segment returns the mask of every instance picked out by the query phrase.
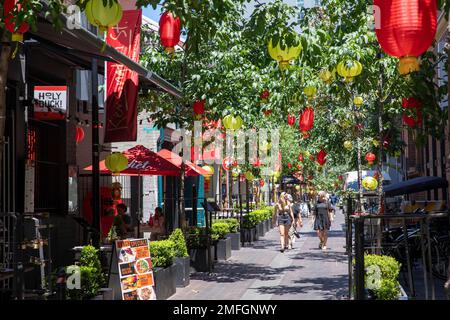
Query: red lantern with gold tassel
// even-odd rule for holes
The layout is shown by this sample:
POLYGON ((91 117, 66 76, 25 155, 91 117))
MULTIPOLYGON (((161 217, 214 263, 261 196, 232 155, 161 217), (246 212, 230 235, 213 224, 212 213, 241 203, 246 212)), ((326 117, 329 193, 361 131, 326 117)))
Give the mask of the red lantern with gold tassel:
POLYGON ((410 127, 412 128, 416 126, 420 126, 422 122, 423 118, 422 111, 421 112, 422 104, 422 103, 416 99, 411 97, 412 98, 404 98, 402 102, 402 107, 405 109, 414 109, 416 114, 416 117, 409 116, 406 112, 403 112, 402 118, 404 123, 410 127))
POLYGON ((327 154, 322 148, 317 155, 317 161, 321 167, 322 166, 325 165, 326 161, 326 159, 325 159, 327 155, 327 154))
POLYGON ((295 125, 296 120, 295 116, 294 116, 290 114, 287 117, 287 121, 288 125, 292 127, 293 126, 295 125))
POLYGON ((193 109, 194 113, 198 119, 199 118, 203 115, 204 112, 205 100, 198 100, 200 101, 195 101, 193 104, 193 109))
POLYGON ((310 107, 306 107, 300 117, 299 126, 300 124, 300 129, 302 133, 304 138, 308 138, 310 136, 309 135, 308 131, 312 129, 314 121, 314 110, 310 107))
POLYGON ((262 91, 261 96, 260 94, 261 103, 266 104, 264 103, 268 103, 270 95, 270 92, 266 89, 262 91))
POLYGON ((375 30, 380 45, 385 52, 389 55, 399 58, 399 70, 400 74, 407 74, 413 71, 419 71, 419 63, 417 58, 429 48, 435 37, 437 25, 437 0, 406 0, 396 1, 374 0, 375 14, 375 23, 378 27, 375 30))
POLYGON ((165 47, 165 51, 168 53, 174 53, 174 47, 179 44, 180 38, 181 26, 181 22, 179 17, 175 18, 171 12, 167 11, 161 17, 159 22, 159 26, 160 26, 159 30, 161 45, 165 47))
POLYGON ((300 152, 298 156, 298 161, 301 162, 303 161, 303 156, 300 152))
POLYGON ((23 23, 18 27, 16 29, 16 25, 13 21, 14 15, 14 9, 17 5, 18 12, 20 13, 22 9, 22 4, 17 4, 18 0, 5 0, 3 4, 3 14, 5 18, 4 20, 5 26, 8 31, 12 33, 12 41, 19 42, 23 42, 23 34, 29 30, 29 26, 27 23, 23 23))
POLYGON ((368 162, 369 165, 373 165, 373 164, 376 159, 376 158, 375 154, 369 152, 369 153, 366 154, 365 158, 368 162))

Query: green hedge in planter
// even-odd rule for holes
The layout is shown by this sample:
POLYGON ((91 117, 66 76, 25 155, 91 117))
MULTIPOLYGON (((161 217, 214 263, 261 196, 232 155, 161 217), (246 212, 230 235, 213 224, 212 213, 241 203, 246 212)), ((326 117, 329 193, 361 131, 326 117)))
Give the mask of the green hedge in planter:
POLYGON ((175 245, 173 241, 169 240, 162 240, 158 241, 154 241, 150 242, 150 252, 152 260, 152 263, 154 267, 166 268, 172 265, 176 250, 175 249, 175 245))
POLYGON ((365 255, 364 262, 366 272, 365 277, 365 285, 368 290, 372 292, 377 300, 396 300, 400 293, 400 289, 398 280, 401 264, 395 259, 393 257, 381 255, 365 255))
POLYGON ((216 222, 212 224, 211 233, 212 242, 213 241, 217 241, 220 239, 221 239, 225 238, 226 234, 230 233, 230 228, 228 223, 222 222, 216 222))
POLYGON ((247 215, 244 215, 242 219, 243 219, 242 224, 243 228, 250 229, 255 227, 258 223, 258 219, 257 215, 253 214, 253 212, 252 212, 247 215))
POLYGON ((170 240, 174 243, 175 257, 185 257, 189 256, 188 252, 185 238, 181 229, 177 228, 170 234, 169 239, 170 240))
POLYGON ((229 224, 228 225, 230 230, 229 232, 231 233, 235 233, 239 232, 240 224, 239 220, 235 218, 228 218, 224 219, 214 220, 213 223, 220 222, 229 224))
POLYGON ((206 228, 200 227, 192 227, 189 229, 189 233, 187 239, 187 245, 189 249, 196 248, 206 248, 207 242, 207 233, 206 228))

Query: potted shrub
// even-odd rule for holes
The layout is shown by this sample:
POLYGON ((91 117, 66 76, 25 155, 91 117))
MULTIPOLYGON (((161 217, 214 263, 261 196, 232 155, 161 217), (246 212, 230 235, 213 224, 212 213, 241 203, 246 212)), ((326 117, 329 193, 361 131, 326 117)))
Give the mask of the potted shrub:
POLYGON ((169 237, 169 240, 173 241, 175 253, 174 263, 176 270, 176 283, 177 287, 186 287, 190 282, 190 260, 186 244, 185 238, 181 229, 178 228, 173 231, 169 237))
POLYGON ((159 241, 154 241, 150 242, 150 253, 152 261, 155 286, 156 298, 159 300, 165 300, 176 293, 176 269, 173 263, 175 252, 175 246, 172 240, 161 240, 159 241))
POLYGON ((79 270, 81 284, 80 289, 75 289, 67 290, 67 297, 71 300, 88 300, 93 299, 100 300, 104 299, 103 295, 98 295, 100 289, 104 286, 106 278, 102 271, 102 267, 100 262, 98 249, 89 245, 82 248, 78 265, 66 267, 66 274, 69 275, 74 271, 70 270, 79 270))
POLYGON ((223 222, 216 222, 212 224, 211 237, 215 247, 215 260, 228 260, 231 256, 231 239, 225 236, 230 232, 229 224, 223 222))
POLYGON ((207 239, 208 235, 205 228, 199 227, 192 227, 189 232, 187 239, 187 243, 189 251, 190 261, 191 266, 195 271, 200 272, 204 272, 209 271, 209 263, 213 264, 214 258, 214 246, 207 246, 207 239), (211 260, 208 260, 208 249, 210 254, 209 256, 211 260))
POLYGON ((250 243, 256 240, 256 223, 257 225, 256 217, 251 213, 248 214, 243 216, 242 226, 241 233, 241 237, 243 238, 243 242, 248 242, 250 243))
POLYGON ((380 300, 399 300, 404 293, 398 281, 399 274, 401 265, 397 260, 389 256, 370 254, 365 256, 364 260, 365 270, 365 286, 369 299, 380 300))
POLYGON ((230 218, 221 220, 223 222, 228 224, 229 228, 229 233, 225 236, 231 239, 231 249, 234 250, 240 250, 241 246, 241 240, 240 227, 239 220, 235 218, 230 218))

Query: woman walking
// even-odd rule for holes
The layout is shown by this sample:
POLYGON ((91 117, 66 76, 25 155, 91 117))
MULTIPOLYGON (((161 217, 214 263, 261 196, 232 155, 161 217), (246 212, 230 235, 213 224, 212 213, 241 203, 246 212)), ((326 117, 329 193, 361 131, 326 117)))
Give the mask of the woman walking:
POLYGON ((331 207, 328 201, 326 193, 324 191, 320 191, 318 195, 318 200, 314 207, 314 231, 316 229, 319 240, 320 240, 319 249, 326 250, 327 248, 328 231, 330 230, 331 224, 333 220, 331 207))
POLYGON ((289 202, 287 194, 284 191, 280 196, 279 200, 275 208, 273 218, 273 224, 275 224, 275 218, 280 234, 280 242, 281 246, 280 250, 282 253, 288 248, 289 240, 289 230, 293 221, 294 221, 294 216, 293 212, 292 203, 289 202))

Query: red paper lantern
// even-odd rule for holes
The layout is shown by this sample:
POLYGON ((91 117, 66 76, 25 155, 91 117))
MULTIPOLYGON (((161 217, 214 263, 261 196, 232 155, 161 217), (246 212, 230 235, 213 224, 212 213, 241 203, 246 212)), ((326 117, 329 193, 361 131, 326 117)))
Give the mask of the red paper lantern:
POLYGON ((410 97, 412 98, 404 98, 402 102, 402 107, 405 109, 415 109, 416 117, 416 118, 409 116, 405 111, 402 116, 402 117, 405 124, 412 128, 416 126, 420 126, 422 122, 423 118, 423 115, 421 110, 422 106, 422 103, 418 100, 414 98, 410 97))
POLYGON ((318 162, 320 166, 322 166, 326 163, 326 159, 325 159, 327 155, 327 154, 322 148, 319 153, 317 155, 317 162, 318 162))
POLYGON ((293 126, 295 125, 296 120, 295 116, 294 116, 290 114, 287 117, 287 121, 288 125, 292 127, 293 126))
POLYGON ((166 52, 170 53, 174 53, 174 47, 179 44, 180 39, 181 25, 180 17, 174 18, 172 12, 166 11, 161 17, 159 23, 159 31, 161 44, 165 47, 166 52))
POLYGON ((374 0, 374 6, 380 10, 375 14, 375 23, 380 26, 375 31, 381 47, 387 54, 395 57, 400 58, 399 66, 399 70, 402 75, 419 69, 419 64, 417 57, 427 51, 435 38, 437 23, 437 9, 436 0, 404 0, 398 1, 374 0))
POLYGON ((343 181, 343 176, 341 175, 339 175, 338 178, 339 181, 343 181))
POLYGON ((314 121, 314 110, 310 107, 306 107, 300 117, 299 126, 300 124, 300 129, 302 133, 304 138, 310 137, 308 131, 312 129, 314 121))
MULTIPOLYGON (((22 23, 16 30, 16 26, 13 21, 14 15, 13 17, 13 12, 17 2, 17 0, 5 0, 3 4, 3 13, 5 18, 4 22, 7 30, 12 33, 12 41, 16 41, 19 42, 23 41, 23 34, 29 30, 29 25, 26 23, 22 23)), ((22 11, 22 5, 18 3, 18 12, 22 11)))
POLYGON ((300 170, 302 170, 302 166, 299 164, 298 163, 297 168, 300 170))
POLYGON ((84 129, 82 127, 78 127, 77 125, 76 130, 76 142, 77 144, 81 142, 84 139, 85 135, 84 129))
POLYGON ((261 163, 259 158, 255 158, 257 159, 253 162, 252 166, 253 164, 253 167, 258 168, 260 167, 261 163))
POLYGON ((298 156, 298 161, 301 162, 303 161, 303 156, 300 152, 298 156))
POLYGON ((291 169, 292 169, 292 164, 290 163, 288 163, 288 168, 291 169))
POLYGON ((376 159, 376 158, 375 154, 369 152, 369 153, 366 154, 365 158, 368 162, 369 165, 372 165, 373 163, 376 159))
POLYGON ((269 99, 270 95, 270 94, 268 90, 263 90, 261 93, 260 98, 262 103, 267 103, 269 99))
POLYGON ((204 112, 205 100, 201 100, 199 101, 195 101, 193 104, 193 110, 196 115, 202 115, 204 112))
POLYGON ((263 187, 264 185, 264 181, 262 180, 260 180, 260 187, 263 187))
POLYGON ((263 110, 264 115, 266 116, 270 116, 272 114, 273 110, 271 109, 266 109, 268 110, 263 110))

